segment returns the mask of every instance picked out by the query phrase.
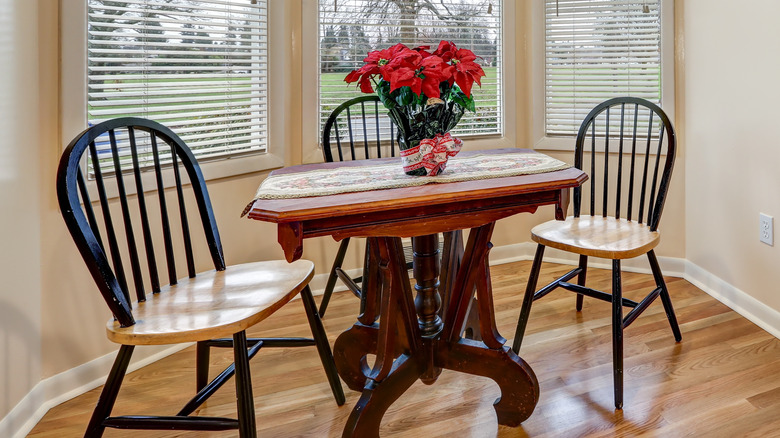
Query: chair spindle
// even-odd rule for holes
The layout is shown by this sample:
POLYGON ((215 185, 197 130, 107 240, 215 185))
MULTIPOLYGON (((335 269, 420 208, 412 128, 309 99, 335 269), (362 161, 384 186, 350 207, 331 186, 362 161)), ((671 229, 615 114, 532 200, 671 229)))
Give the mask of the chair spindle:
POLYGON ((132 158, 133 170, 136 186, 136 191, 138 200, 139 212, 141 219, 147 262, 152 290, 153 294, 160 292, 160 287, 159 274, 157 268, 153 241, 148 216, 148 212, 143 187, 137 149, 137 142, 135 134, 135 129, 132 127, 128 127, 128 133, 132 158))
POLYGON ((102 172, 94 140, 89 144, 90 154, 92 159, 95 176, 95 180, 98 192, 105 228, 110 251, 112 264, 113 264, 116 278, 124 293, 124 297, 129 304, 130 300, 126 278, 118 245, 115 230, 110 211, 105 186, 103 180, 102 172))
POLYGON ((161 167, 158 148, 157 139, 153 132, 150 132, 150 140, 153 152, 155 173, 160 209, 161 223, 162 227, 169 279, 169 284, 173 285, 177 284, 177 278, 175 263, 175 259, 171 235, 171 229, 169 220, 161 167))
POLYGON ((627 212, 627 220, 631 222, 632 216, 633 205, 634 183, 636 152, 637 134, 638 126, 639 104, 634 104, 634 119, 632 139, 632 144, 631 159, 628 201, 627 212))
POLYGON ((624 133, 625 111, 625 103, 621 104, 620 127, 618 157, 616 196, 616 212, 615 217, 620 220, 620 214, 622 187, 623 156, 624 142, 624 133))
POLYGON ((375 100, 374 105, 375 124, 376 132, 376 137, 377 157, 382 159, 381 146, 381 142, 379 113, 379 102, 375 100))
POLYGON ((351 112, 349 107, 346 108, 347 118, 347 122, 349 134, 349 138, 351 155, 351 160, 356 160, 353 131, 352 122, 351 112))
POLYGON ((365 102, 360 102, 361 110, 361 116, 363 132, 363 138, 365 157, 367 158, 370 156, 368 140, 367 125, 366 121, 365 102))
POLYGON ((145 291, 136 242, 131 217, 129 206, 127 200, 127 194, 124 183, 124 176, 119 155, 119 149, 116 138, 116 134, 114 130, 108 130, 110 140, 112 156, 114 165, 115 177, 122 214, 130 261, 134 284, 138 301, 145 301, 145 291))
POLYGON ((661 124, 659 131, 659 141, 653 175, 650 198, 648 208, 647 224, 655 229, 657 221, 654 214, 654 209, 659 167, 661 159, 661 151, 664 133, 664 126, 661 124))
POLYGON ((608 199, 609 175, 609 160, 610 120, 610 107, 607 107, 606 112, 605 138, 604 163, 604 180, 603 185, 604 185, 602 201, 602 216, 607 217, 608 199))
POLYGON ((105 251, 104 245, 93 209, 92 204, 81 168, 79 167, 77 171, 77 183, 86 215, 91 229, 102 250, 105 251))
POLYGON ((396 142, 394 125, 391 121, 390 126, 390 136, 391 156, 395 158, 396 142))
POLYGON ((596 120, 594 119, 591 130, 591 170, 589 175, 590 181, 591 194, 590 199, 590 213, 592 216, 595 215, 595 205, 596 193, 595 194, 596 181, 596 120))
POLYGON ((175 147, 170 145, 171 152, 172 166, 175 179, 176 189, 178 200, 181 224, 185 249, 185 253, 188 269, 188 274, 190 278, 194 278, 196 274, 195 268, 193 251, 189 226, 187 217, 186 204, 183 193, 181 177, 175 147))
POLYGON ((650 157, 650 152, 653 118, 653 112, 651 111, 649 115, 648 128, 645 156, 643 175, 640 196, 640 202, 638 218, 638 223, 643 223, 644 215, 645 194, 647 187, 647 180, 648 168, 650 157))
POLYGON ((339 161, 343 161, 342 147, 341 142, 338 126, 339 126, 338 121, 335 121, 334 126, 335 131, 335 135, 337 146, 339 161))

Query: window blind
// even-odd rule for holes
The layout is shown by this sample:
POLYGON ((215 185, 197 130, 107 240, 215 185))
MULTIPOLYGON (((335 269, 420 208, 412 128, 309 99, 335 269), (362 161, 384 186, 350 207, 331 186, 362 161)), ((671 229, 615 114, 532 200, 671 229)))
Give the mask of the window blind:
MULTIPOLYGON (((199 160, 225 158, 241 154, 265 152, 267 144, 267 0, 88 0, 88 54, 87 58, 88 122, 94 124, 116 117, 137 116, 155 120, 171 128, 189 145, 199 160)), ((130 161, 127 133, 117 133, 123 160, 130 161)), ((153 164, 147 152, 151 145, 141 143, 139 150, 141 167, 147 167, 153 164)), ((100 168, 109 173, 114 169, 107 153, 107 160, 100 168)), ((101 145, 108 143, 98 138, 96 145, 103 164, 101 145)))
POLYGON ((608 98, 622 96, 640 97, 661 105, 661 35, 660 0, 546 0, 545 21, 545 114, 546 136, 575 135, 582 121, 591 109, 608 98))
MULTIPOLYGON (((458 47, 472 50, 477 56, 487 76, 482 79, 482 88, 475 85, 472 91, 476 105, 476 113, 467 112, 452 133, 460 136, 501 134, 503 112, 501 81, 502 61, 501 0, 441 0, 434 2, 423 0, 319 0, 319 68, 320 132, 332 110, 348 99, 362 95, 356 84, 347 85, 343 80, 347 73, 362 66, 368 52, 387 48, 400 42, 411 48, 429 44, 433 51, 441 40, 453 41, 458 47)), ((390 127, 380 124, 382 138, 390 139, 390 127)))

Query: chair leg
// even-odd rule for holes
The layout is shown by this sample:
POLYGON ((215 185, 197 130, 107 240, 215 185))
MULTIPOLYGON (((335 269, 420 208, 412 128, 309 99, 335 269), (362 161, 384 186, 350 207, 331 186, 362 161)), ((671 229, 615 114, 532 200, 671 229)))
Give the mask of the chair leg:
MULTIPOLYGON (((588 257, 585 255, 580 255, 579 260, 579 266, 581 271, 578 275, 577 284, 581 286, 585 286, 586 280, 587 269, 587 265, 588 257)), ((576 294, 576 311, 579 312, 582 310, 584 297, 582 294, 576 294)))
POLYGON ((101 437, 105 429, 103 422, 109 417, 115 402, 135 346, 129 345, 122 345, 115 360, 109 375, 100 396, 85 433, 85 437, 101 437))
POLYGON ((336 270, 341 267, 349 244, 350 238, 344 238, 341 242, 328 277, 322 300, 319 309, 319 315, 322 317, 325 313, 335 286, 337 278, 336 270))
POLYGON ((320 317, 317 311, 316 305, 308 285, 300 292, 310 326, 323 367, 325 371, 336 402, 340 406, 345 403, 345 397, 335 364, 329 342, 320 317))
POLYGON ((251 438, 257 436, 254 404, 247 346, 246 332, 242 331, 233 335, 233 340, 235 368, 235 376, 239 430, 239 436, 242 438, 251 438))
POLYGON ((661 288, 660 296, 668 319, 676 341, 679 342, 682 340, 681 332, 677 320, 669 293, 658 262, 653 249, 647 253, 650 264, 657 286, 661 288))
POLYGON ((542 262, 545 246, 541 244, 538 244, 528 281, 517 325, 512 349, 517 355, 521 346, 528 320, 535 293, 542 262))
POLYGON ((210 356, 210 348, 204 341, 198 341, 196 347, 196 393, 205 387, 208 383, 209 362, 210 356))
POLYGON ((612 292, 613 296, 612 303, 613 354, 614 401, 616 409, 622 409, 623 405, 623 331, 622 300, 622 288, 620 260, 612 260, 612 292))

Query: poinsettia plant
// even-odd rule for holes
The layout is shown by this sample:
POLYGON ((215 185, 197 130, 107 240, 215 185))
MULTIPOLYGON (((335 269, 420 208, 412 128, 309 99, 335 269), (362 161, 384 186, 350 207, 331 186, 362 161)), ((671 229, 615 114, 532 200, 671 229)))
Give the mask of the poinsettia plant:
POLYGON ((434 51, 430 52, 430 46, 422 46, 411 49, 403 44, 397 44, 387 49, 369 52, 362 67, 349 73, 344 80, 348 83, 357 83, 363 93, 376 93, 389 112, 391 118, 398 128, 400 149, 404 150, 415 147, 423 140, 437 138, 455 127, 466 110, 475 112, 475 104, 472 93, 474 83, 481 86, 481 79, 486 73, 476 61, 478 57, 470 50, 457 47, 453 42, 441 41, 434 51))

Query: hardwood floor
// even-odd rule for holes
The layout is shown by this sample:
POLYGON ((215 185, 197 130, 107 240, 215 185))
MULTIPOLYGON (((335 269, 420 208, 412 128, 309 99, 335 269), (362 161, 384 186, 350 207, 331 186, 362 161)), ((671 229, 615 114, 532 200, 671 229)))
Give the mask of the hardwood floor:
MULTIPOLYGON (((551 437, 658 436, 757 437, 780 436, 780 341, 682 279, 667 278, 684 339, 676 344, 659 300, 625 331, 625 409, 614 411, 611 366, 610 304, 586 298, 582 313, 575 312, 575 295, 559 289, 534 304, 521 356, 532 366, 540 382, 541 398, 532 416, 517 429, 497 425, 492 403, 499 394, 498 387, 488 379, 445 371, 432 387, 418 382, 389 409, 382 422, 382 437, 551 437)), ((269 437, 338 437, 359 394, 347 390, 347 404, 337 408, 319 363, 316 348, 310 348, 262 350, 251 363, 259 435, 269 437)), ((173 414, 194 392, 194 348, 189 348, 127 376, 113 414, 173 414)), ((520 262, 491 268, 498 328, 505 337, 513 336, 530 262, 520 262)), ((50 410, 29 435, 35 437, 81 437, 97 398, 100 387, 50 410)), ((302 303, 297 299, 250 332, 261 336, 309 335, 302 303)), ((349 293, 334 294, 324 322, 331 341, 354 322, 359 302, 349 293)), ((235 416, 235 393, 231 380, 198 412, 202 415, 235 416)), ((640 298, 654 286, 651 275, 624 273, 624 297, 640 298)), ((107 430, 106 437, 175 437, 186 433, 107 430)), ((609 291, 610 271, 589 269, 588 286, 609 291)), ((539 284, 567 271, 572 267, 545 263, 539 284)), ((213 354, 212 371, 229 364, 232 355, 229 349, 213 354)), ((189 436, 236 436, 235 432, 216 434, 185 434, 189 436)))

